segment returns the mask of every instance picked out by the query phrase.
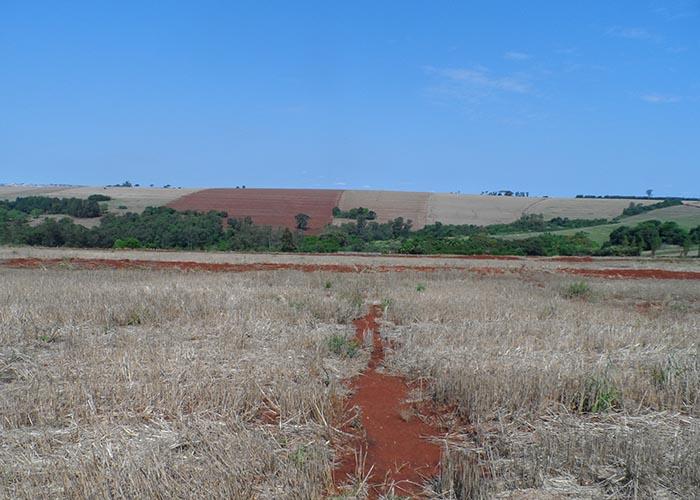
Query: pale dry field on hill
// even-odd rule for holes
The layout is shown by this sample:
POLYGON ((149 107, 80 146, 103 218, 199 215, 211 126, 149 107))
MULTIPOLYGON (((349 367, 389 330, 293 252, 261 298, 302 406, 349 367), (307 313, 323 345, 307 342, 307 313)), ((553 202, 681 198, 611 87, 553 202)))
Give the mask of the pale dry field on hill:
MULTIPOLYGON (((484 196, 449 194, 431 194, 428 206, 427 223, 431 224, 439 221, 445 224, 465 224, 484 225, 513 222, 523 214, 543 214, 547 220, 556 217, 581 218, 611 218, 621 215, 623 209, 628 207, 631 200, 555 198, 484 196)), ((634 200, 635 203, 650 204, 654 200, 634 200)))
POLYGON ((34 196, 67 197, 86 198, 93 194, 103 194, 113 198, 107 204, 111 212, 116 213, 129 211, 139 213, 149 206, 160 206, 165 205, 182 196, 198 191, 198 189, 152 188, 145 187, 131 188, 77 187, 40 187, 18 186, 0 186, 0 199, 13 199, 19 197, 34 196), (119 209, 118 206, 126 206, 128 209, 119 209))
POLYGON ((339 206, 340 210, 349 210, 353 208, 364 207, 375 211, 378 215, 377 220, 383 222, 400 217, 413 221, 413 228, 418 229, 423 227, 427 221, 429 193, 411 192, 369 191, 363 191, 345 190, 340 199, 339 206))
MULTIPOLYGON (((363 348, 353 358, 337 354, 328 347, 332 337, 353 335, 352 319, 365 313, 370 302, 383 305, 382 334, 393 341, 385 359, 386 370, 424 381, 427 389, 412 396, 441 404, 450 425, 443 429, 444 462, 441 477, 425 481, 426 494, 435 498, 692 498, 700 494, 700 292, 696 281, 588 279, 586 293, 570 294, 573 278, 533 268, 533 274, 484 276, 455 271, 347 274, 288 271, 225 273, 132 270, 77 270, 67 267, 50 269, 0 269, 0 493, 9 498, 105 497, 124 498, 321 498, 333 488, 331 477, 345 386, 342 381, 364 369, 369 353, 363 348)), ((366 487, 360 477, 350 478, 345 493, 362 497, 366 487)))

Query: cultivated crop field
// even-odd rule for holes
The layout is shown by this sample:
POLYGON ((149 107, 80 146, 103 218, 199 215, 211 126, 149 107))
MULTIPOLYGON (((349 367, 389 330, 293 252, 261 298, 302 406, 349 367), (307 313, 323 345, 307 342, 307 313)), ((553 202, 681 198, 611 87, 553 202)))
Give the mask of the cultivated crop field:
POLYGON ((491 259, 152 252, 112 252, 4 247, 0 253, 0 495, 9 498, 104 497, 125 498, 348 498, 418 496, 443 498, 695 498, 700 492, 700 270, 695 262, 670 259, 491 259))

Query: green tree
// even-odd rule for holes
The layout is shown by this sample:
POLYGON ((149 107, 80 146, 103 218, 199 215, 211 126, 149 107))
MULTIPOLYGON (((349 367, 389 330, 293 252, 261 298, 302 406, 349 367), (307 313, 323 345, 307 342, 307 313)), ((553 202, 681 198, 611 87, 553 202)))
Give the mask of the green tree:
POLYGON ((296 224, 296 228, 301 231, 306 231, 309 227, 309 222, 311 218, 309 215, 302 213, 298 213, 295 217, 296 224))
POLYGON ((294 241, 294 237, 292 233, 289 228, 285 228, 282 234, 281 239, 281 243, 280 250, 284 252, 293 252, 297 249, 294 241))
POLYGON ((698 225, 698 226, 692 229, 689 234, 691 241, 697 244, 698 244, 698 257, 700 257, 700 225, 698 225))
POLYGON ((682 257, 687 257, 691 247, 692 243, 691 237, 689 235, 684 238, 684 239, 682 243, 682 247, 681 254, 682 257))
POLYGON ((656 252, 660 247, 662 243, 662 240, 658 230, 654 229, 652 232, 649 242, 652 257, 656 257, 656 252))

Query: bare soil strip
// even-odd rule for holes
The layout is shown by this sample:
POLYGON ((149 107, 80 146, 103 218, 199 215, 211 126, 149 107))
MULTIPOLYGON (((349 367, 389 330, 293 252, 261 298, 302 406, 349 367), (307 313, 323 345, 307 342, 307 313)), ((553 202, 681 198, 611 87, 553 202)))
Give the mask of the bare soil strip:
POLYGON ((371 306, 368 315, 354 321, 357 342, 363 342, 366 335, 372 335, 372 354, 366 370, 350 382, 353 393, 346 406, 349 413, 359 407, 362 426, 361 431, 349 425, 347 430, 354 431, 354 453, 345 456, 334 473, 334 483, 339 485, 359 475, 366 479, 371 497, 391 493, 401 496, 415 496, 421 493, 421 485, 425 480, 438 474, 441 452, 439 446, 425 439, 437 435, 439 431, 419 418, 416 410, 407 400, 410 389, 404 377, 385 374, 378 370, 384 358, 384 348, 377 321, 382 313, 381 306, 371 306))
MULTIPOLYGON (((189 261, 163 261, 132 259, 36 258, 14 258, 10 259, 0 259, 0 267, 15 268, 36 268, 69 267, 79 269, 121 269, 166 270, 222 272, 272 271, 283 270, 295 270, 305 272, 315 272, 319 271, 341 273, 380 272, 378 273, 411 271, 418 272, 455 271, 471 272, 486 275, 496 275, 508 272, 524 274, 530 272, 525 268, 469 267, 410 265, 371 265, 349 264, 311 264, 289 263, 209 263, 189 261)), ((655 279, 700 280, 700 271, 677 271, 658 269, 599 269, 566 267, 553 269, 549 271, 587 277, 611 279, 655 279)))

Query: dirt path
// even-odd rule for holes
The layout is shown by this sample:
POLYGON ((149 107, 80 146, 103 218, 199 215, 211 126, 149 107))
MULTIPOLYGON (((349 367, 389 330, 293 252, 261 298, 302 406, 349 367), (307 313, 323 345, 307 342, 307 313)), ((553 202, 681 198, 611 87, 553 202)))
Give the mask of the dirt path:
POLYGON ((371 498, 391 492, 399 496, 416 496, 422 491, 421 485, 425 480, 438 474, 441 451, 439 446, 425 439, 438 434, 438 430, 424 422, 410 403, 406 402, 410 389, 404 378, 381 373, 381 365, 385 355, 377 321, 382 312, 381 307, 372 305, 368 314, 354 322, 358 341, 363 342, 366 335, 371 335, 373 348, 367 370, 350 382, 353 394, 347 403, 348 413, 359 407, 362 429, 355 429, 355 453, 346 455, 334 473, 335 485, 341 485, 360 471, 360 475, 366 476, 371 498))
MULTIPOLYGON (((469 273, 476 273, 483 276, 511 273, 525 274, 539 269, 524 267, 516 268, 483 266, 479 267, 410 265, 318 264, 284 263, 210 263, 190 261, 142 260, 136 259, 39 258, 0 259, 0 267, 17 268, 64 268, 87 269, 123 269, 237 272, 291 270, 306 272, 326 272, 349 273, 374 272, 401 272, 412 271, 416 272, 461 271, 469 273)), ((559 268, 541 269, 544 271, 571 274, 587 277, 611 279, 663 279, 700 280, 700 271, 677 271, 658 269, 640 269, 618 268, 603 269, 563 267, 559 268)), ((568 258, 562 262, 573 262, 590 263, 586 258, 576 260, 568 258)))

